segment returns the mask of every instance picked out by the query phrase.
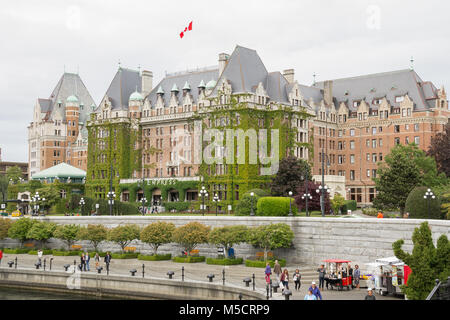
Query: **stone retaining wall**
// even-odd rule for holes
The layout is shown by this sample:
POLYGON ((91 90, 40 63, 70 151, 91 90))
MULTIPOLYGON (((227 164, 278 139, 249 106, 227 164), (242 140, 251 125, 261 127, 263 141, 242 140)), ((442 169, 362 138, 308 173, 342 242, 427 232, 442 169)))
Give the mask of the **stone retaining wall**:
MULTIPOLYGON (((333 258, 348 259, 358 264, 372 262, 378 258, 393 256, 392 243, 402 237, 405 241, 404 249, 410 251, 412 247, 411 237, 414 230, 425 220, 417 219, 390 219, 356 218, 268 217, 251 217, 221 216, 217 217, 177 216, 120 216, 114 217, 108 216, 62 217, 45 217, 39 219, 60 224, 78 224, 82 225, 95 224, 102 224, 109 227, 130 223, 144 226, 157 221, 171 222, 178 226, 195 221, 214 227, 229 225, 238 225, 255 226, 274 223, 285 223, 290 225, 295 235, 292 248, 275 250, 275 255, 282 258, 287 258, 288 264, 317 265, 324 259, 333 258)), ((442 233, 450 237, 450 221, 444 220, 429 220, 434 242, 442 233)), ((246 244, 235 246, 236 255, 241 257, 248 258, 254 257, 256 252, 261 250, 246 244)), ((159 252, 180 255, 181 249, 176 243, 160 246, 159 252)), ((199 245, 200 254, 213 257, 217 255, 217 248, 209 245, 199 245)), ((150 254, 151 250, 149 246, 138 241, 134 241, 130 246, 135 246, 141 253, 150 254)), ((100 245, 100 250, 118 251, 121 247, 112 243, 106 242, 100 245)), ((20 243, 10 239, 0 240, 0 247, 17 247, 20 243)), ((47 246, 51 248, 64 248, 64 243, 56 239, 51 239, 47 246)), ((88 242, 80 241, 84 248, 92 249, 88 242)))
POLYGON ((156 279, 134 277, 79 273, 47 271, 11 269, 0 268, 0 285, 7 287, 15 287, 74 294, 87 294, 99 297, 103 296, 136 299, 181 299, 204 300, 238 300, 241 293, 244 300, 262 300, 267 298, 263 294, 240 288, 218 284, 183 281, 178 280, 156 279))

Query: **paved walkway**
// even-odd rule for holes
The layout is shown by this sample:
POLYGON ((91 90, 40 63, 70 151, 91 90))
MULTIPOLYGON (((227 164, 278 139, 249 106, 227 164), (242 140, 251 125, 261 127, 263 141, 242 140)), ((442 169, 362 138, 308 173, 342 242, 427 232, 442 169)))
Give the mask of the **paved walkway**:
MULTIPOLYGON (((214 283, 222 283, 223 273, 225 269, 225 284, 245 288, 243 279, 247 277, 251 278, 255 273, 255 289, 260 292, 266 294, 264 275, 264 268, 259 268, 247 267, 243 265, 226 266, 208 265, 205 263, 177 263, 170 261, 143 261, 135 259, 112 259, 110 266, 110 274, 114 275, 131 276, 130 269, 137 269, 136 277, 142 277, 142 265, 145 264, 145 278, 151 278, 168 279, 167 272, 172 271, 176 272, 173 278, 176 281, 180 281, 182 277, 182 267, 184 267, 184 281, 195 281, 208 282, 207 275, 211 274, 215 274, 214 283)), ((291 299, 298 300, 302 300, 306 294, 309 287, 312 281, 318 282, 317 273, 312 266, 303 266, 289 265, 287 268, 291 278, 296 268, 298 268, 302 276, 301 287, 299 291, 294 291, 294 284, 292 279, 289 286, 293 294, 291 299)), ((366 289, 337 291, 325 289, 321 292, 324 300, 363 300, 366 294, 366 289)), ((25 254, 4 254, 0 268, 8 268, 7 262, 18 258, 18 269, 35 269, 34 263, 37 263, 37 256, 25 254)), ((46 271, 49 271, 50 258, 53 257, 52 266, 52 270, 64 271, 64 264, 70 264, 73 271, 74 259, 79 265, 79 257, 43 256, 43 262, 46 258, 46 271)), ((86 273, 96 273, 94 259, 91 257, 90 270, 86 273)), ((376 295, 377 300, 392 300, 397 298, 390 296, 384 296, 376 295)), ((279 300, 284 298, 278 289, 278 293, 273 293, 273 299, 279 300)), ((104 268, 102 275, 106 272, 102 257, 101 264, 104 268)), ((248 289, 252 290, 252 283, 248 289)))

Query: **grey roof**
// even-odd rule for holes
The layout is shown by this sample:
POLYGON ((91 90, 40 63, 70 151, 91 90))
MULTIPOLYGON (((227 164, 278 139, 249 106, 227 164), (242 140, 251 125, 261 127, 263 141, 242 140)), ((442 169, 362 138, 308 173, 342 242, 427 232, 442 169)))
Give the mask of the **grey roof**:
MULTIPOLYGON (((399 106, 394 97, 407 94, 414 101, 414 110, 419 110, 428 108, 433 104, 426 101, 425 96, 429 99, 435 99, 436 94, 428 84, 423 87, 424 82, 420 78, 414 70, 405 69, 397 71, 387 72, 333 80, 332 93, 338 102, 347 102, 347 105, 351 111, 355 111, 353 105, 353 101, 364 99, 372 108, 376 109, 378 105, 372 105, 373 99, 385 97, 392 106, 399 106), (347 90, 348 95, 344 95, 347 90)), ((314 86, 323 90, 324 82, 317 82, 314 86)))
POLYGON ((232 90, 234 92, 255 92, 256 87, 260 82, 265 83, 268 73, 261 59, 255 50, 247 48, 237 45, 230 57, 219 79, 215 88, 212 93, 212 95, 217 95, 218 86, 222 79, 225 78, 231 82, 232 90))
POLYGON ((277 71, 278 72, 272 72, 267 74, 266 80, 263 84, 269 96, 272 101, 288 103, 288 94, 289 92, 287 88, 289 85, 286 79, 281 73, 277 71))
POLYGON ((141 88, 142 84, 140 72, 124 68, 119 68, 114 77, 105 95, 108 96, 112 106, 112 110, 123 109, 127 110, 128 108, 129 98, 132 93, 136 91, 141 92, 141 88))
POLYGON ((299 84, 298 87, 299 85, 300 92, 306 102, 308 102, 311 97, 315 103, 319 103, 323 98, 323 91, 317 88, 299 84))
POLYGON ((47 112, 51 111, 52 107, 52 100, 48 99, 46 99, 38 98, 38 102, 40 106, 41 110, 41 113, 47 113, 47 112))
MULTIPOLYGON (((94 103, 94 101, 86 87, 78 74, 68 73, 64 73, 57 84, 52 93, 50 97, 51 102, 51 106, 46 106, 52 110, 52 115, 56 111, 55 107, 58 101, 62 101, 62 106, 63 110, 61 110, 64 119, 65 117, 65 103, 68 97, 72 95, 76 96, 80 104, 84 104, 84 106, 90 105, 94 103)), ((83 110, 80 110, 80 117, 79 121, 85 123, 88 118, 88 115, 93 111, 88 108, 83 108, 83 110)))
MULTIPOLYGON (((175 85, 179 88, 183 88, 186 82, 191 85, 192 90, 189 91, 192 96, 195 103, 198 99, 198 92, 197 85, 202 81, 207 82, 212 79, 217 81, 218 75, 218 67, 217 69, 213 69, 201 71, 197 71, 182 73, 171 76, 167 76, 157 85, 154 88, 146 97, 151 103, 152 107, 154 107, 156 103, 157 99, 157 92, 160 86, 165 91, 163 98, 166 106, 170 100, 171 96, 171 88, 175 85)), ((177 97, 180 102, 183 94, 179 93, 177 97)))

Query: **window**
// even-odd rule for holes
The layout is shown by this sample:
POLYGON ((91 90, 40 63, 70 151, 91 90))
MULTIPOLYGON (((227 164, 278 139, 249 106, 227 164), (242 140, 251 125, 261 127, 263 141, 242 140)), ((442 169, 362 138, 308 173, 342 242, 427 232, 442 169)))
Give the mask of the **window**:
POLYGON ((366 160, 369 161, 370 161, 370 153, 367 153, 366 156, 366 160))
POLYGON ((406 115, 406 108, 403 108, 402 111, 402 117, 405 117, 406 115))
POLYGON ((355 171, 354 170, 350 170, 350 180, 355 180, 355 171))
POLYGON ((376 127, 372 127, 372 135, 375 135, 377 131, 377 128, 376 127))
POLYGON ((394 144, 396 145, 400 144, 400 138, 399 137, 395 137, 394 140, 394 144))
POLYGON ((350 156, 350 163, 353 164, 355 163, 355 156, 356 155, 352 154, 350 156))
POLYGON ((355 129, 350 129, 350 136, 355 136, 355 129))
POLYGON ((405 124, 405 131, 409 131, 409 124, 405 124))
POLYGON ((383 139, 380 138, 379 141, 378 145, 379 143, 379 147, 382 147, 383 145, 383 139))
POLYGON ((399 133, 400 131, 400 125, 395 125, 394 127, 394 131, 395 133, 399 133))
POLYGON ((411 108, 408 108, 407 111, 407 115, 408 117, 411 116, 411 108))
POLYGON ((379 161, 382 161, 383 159, 383 154, 381 153, 379 153, 379 161))
POLYGON ((415 132, 419 131, 419 124, 417 123, 415 124, 414 125, 414 130, 415 132))
POLYGON ((377 144, 377 140, 376 139, 372 139, 372 148, 376 148, 377 144))
POLYGON ((338 155, 338 164, 343 164, 343 155, 338 155))
POLYGON ((366 139, 366 147, 370 147, 370 139, 366 139))
POLYGON ((414 139, 414 143, 418 145, 420 144, 420 137, 419 136, 415 136, 414 139))
POLYGON ((377 170, 376 169, 372 169, 372 177, 375 178, 376 176, 376 172, 377 170))
POLYGON ((384 130, 381 129, 384 129, 380 126, 378 129, 378 130, 380 133, 384 130))
POLYGON ((353 141, 350 141, 350 149, 355 149, 355 141, 351 140, 353 141))
POLYGON ((404 102, 404 96, 396 96, 395 98, 395 102, 398 103, 402 102, 403 100, 404 102))
POLYGON ((405 137, 405 144, 409 144, 409 137, 405 137))
POLYGON ((366 173, 367 171, 367 177, 370 177, 370 169, 367 169, 366 173))
POLYGON ((377 155, 378 154, 374 153, 372 155, 372 162, 375 163, 377 162, 377 155))

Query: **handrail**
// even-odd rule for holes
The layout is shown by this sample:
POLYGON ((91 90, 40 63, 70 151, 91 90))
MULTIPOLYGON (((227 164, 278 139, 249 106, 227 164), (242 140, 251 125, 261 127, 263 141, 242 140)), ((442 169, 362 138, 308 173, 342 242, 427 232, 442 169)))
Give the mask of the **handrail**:
POLYGON ((438 279, 435 280, 436 284, 435 286, 425 300, 431 300, 434 295, 439 288, 441 284, 440 280, 438 279))

